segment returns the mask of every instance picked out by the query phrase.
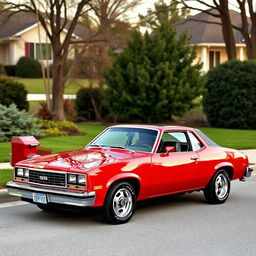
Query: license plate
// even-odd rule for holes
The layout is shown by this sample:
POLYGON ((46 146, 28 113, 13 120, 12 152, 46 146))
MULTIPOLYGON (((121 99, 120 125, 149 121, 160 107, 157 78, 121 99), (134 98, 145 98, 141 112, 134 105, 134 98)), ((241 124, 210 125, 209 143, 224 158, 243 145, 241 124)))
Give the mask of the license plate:
POLYGON ((45 194, 33 193, 33 202, 44 204, 47 204, 47 198, 45 194))

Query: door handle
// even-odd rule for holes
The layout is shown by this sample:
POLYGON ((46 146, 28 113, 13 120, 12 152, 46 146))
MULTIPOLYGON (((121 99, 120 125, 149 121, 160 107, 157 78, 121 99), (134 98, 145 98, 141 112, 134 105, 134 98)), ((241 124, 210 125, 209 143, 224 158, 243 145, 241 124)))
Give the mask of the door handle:
POLYGON ((195 161, 198 160, 198 157, 191 157, 190 159, 195 161))

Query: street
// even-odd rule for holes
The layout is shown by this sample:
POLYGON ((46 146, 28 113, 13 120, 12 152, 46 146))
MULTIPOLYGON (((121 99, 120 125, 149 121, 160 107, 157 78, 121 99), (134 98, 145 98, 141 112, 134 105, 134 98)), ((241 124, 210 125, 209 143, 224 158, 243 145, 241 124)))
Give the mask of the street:
POLYGON ((0 225, 1 237, 0 244, 1 256, 16 255, 36 256, 41 255, 94 255, 144 255, 148 256, 165 255, 193 255, 197 256, 202 255, 233 255, 256 255, 256 176, 253 176, 244 183, 238 181, 232 182, 230 196, 226 203, 221 205, 208 205, 205 201, 202 192, 169 197, 143 202, 139 204, 134 216, 128 224, 114 226, 106 224, 99 220, 98 211, 92 210, 84 213, 66 212, 56 212, 50 213, 42 211, 34 205, 27 204, 16 206, 5 206, 0 209, 0 225))

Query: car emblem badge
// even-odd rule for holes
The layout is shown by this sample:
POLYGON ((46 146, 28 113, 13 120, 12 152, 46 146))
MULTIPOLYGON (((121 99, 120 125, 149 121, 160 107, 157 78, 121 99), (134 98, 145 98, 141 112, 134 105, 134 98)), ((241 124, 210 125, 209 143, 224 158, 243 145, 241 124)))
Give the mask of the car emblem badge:
POLYGON ((42 180, 47 181, 48 179, 48 177, 46 176, 39 176, 39 179, 42 180))

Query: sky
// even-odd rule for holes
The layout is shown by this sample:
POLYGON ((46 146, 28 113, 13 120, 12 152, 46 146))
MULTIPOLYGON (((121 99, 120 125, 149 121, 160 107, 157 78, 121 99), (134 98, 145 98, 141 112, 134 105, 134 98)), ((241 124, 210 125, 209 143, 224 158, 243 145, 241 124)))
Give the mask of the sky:
MULTIPOLYGON (((135 20, 139 18, 137 18, 139 14, 143 14, 144 16, 147 12, 147 9, 152 8, 154 7, 154 3, 158 1, 156 0, 142 0, 142 4, 135 8, 133 12, 128 16, 130 16, 132 20, 137 21, 135 20)), ((196 3, 196 1, 190 1, 193 2, 189 5, 196 7, 203 8, 205 9, 206 7, 203 5, 196 3)), ((230 8, 232 9, 236 9, 234 6, 236 5, 237 1, 238 0, 229 0, 230 4, 230 8)), ((192 9, 191 14, 194 15, 199 12, 198 11, 193 10, 192 9)), ((170 0, 165 0, 166 3, 170 2, 170 0)), ((208 1, 204 1, 210 3, 213 1, 209 0, 208 1)))

